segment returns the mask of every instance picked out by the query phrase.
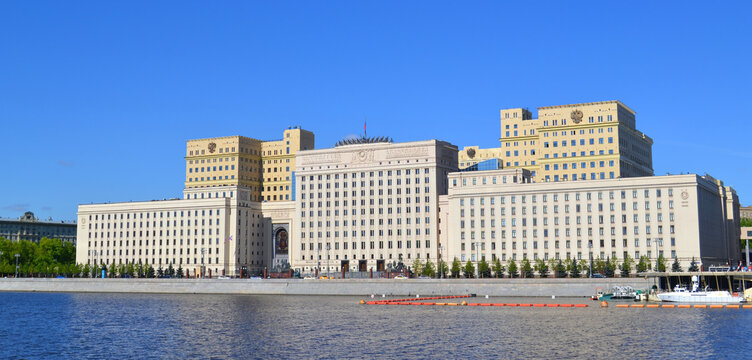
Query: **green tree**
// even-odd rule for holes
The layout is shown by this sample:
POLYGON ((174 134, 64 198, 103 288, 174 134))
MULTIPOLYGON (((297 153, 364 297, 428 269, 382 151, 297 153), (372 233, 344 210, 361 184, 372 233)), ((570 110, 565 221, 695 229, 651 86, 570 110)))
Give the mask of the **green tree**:
POLYGON ((681 272, 682 270, 682 268, 679 262, 677 256, 676 258, 675 256, 674 261, 672 264, 671 271, 674 272, 681 272))
POLYGON ((599 258, 597 258, 593 260, 593 271, 596 273, 604 274, 605 273, 606 263, 603 259, 599 258))
POLYGON ((636 267, 637 273, 645 273, 648 269, 650 261, 649 260, 646 255, 642 255, 636 267))
POLYGON ((519 275, 518 271, 518 267, 515 261, 514 260, 510 260, 507 264, 507 271, 510 277, 513 278, 517 278, 519 275))
POLYGON ((179 278, 183 278, 184 276, 184 272, 182 266, 182 264, 179 264, 179 266, 177 270, 176 276, 179 278))
POLYGON ((417 259, 413 261, 412 270, 416 277, 420 275, 421 274, 423 269, 423 265, 420 259, 417 259))
POLYGON ((562 262, 563 261, 559 260, 556 265, 555 270, 556 268, 556 277, 559 278, 565 278, 567 275, 566 267, 565 266, 562 262))
POLYGON ((422 274, 425 276, 434 277, 436 274, 436 270, 434 265, 430 260, 426 260, 426 263, 424 264, 422 274))
POLYGON ((495 277, 499 278, 503 277, 506 270, 499 259, 500 258, 493 259, 493 263, 492 267, 494 274, 495 277))
POLYGON ((541 278, 545 278, 548 277, 549 269, 549 267, 544 260, 540 259, 537 259, 535 263, 535 269, 538 273, 541 278))
POLYGON ((157 271, 157 275, 160 279, 161 278, 164 276, 164 270, 162 266, 160 265, 157 271))
POLYGON ((662 254, 659 254, 656 264, 656 270, 659 272, 666 272, 666 260, 663 256, 662 254))
POLYGON ((479 277, 484 278, 490 278, 491 276, 491 272, 489 264, 486 261, 484 257, 478 264, 478 267, 479 277))
POLYGON ((166 275, 172 278, 175 274, 175 270, 171 263, 170 263, 166 272, 166 275))
POLYGON ((581 268, 576 259, 571 259, 567 258, 565 262, 567 265, 566 267, 570 277, 573 278, 579 278, 581 273, 581 268))
POLYGON ((530 262, 527 258, 523 258, 521 262, 521 271, 523 275, 523 277, 528 278, 532 278, 534 277, 533 268, 530 262))
POLYGON ((439 264, 437 270, 438 271, 440 276, 444 278, 448 278, 449 276, 449 267, 447 263, 445 261, 441 260, 440 259, 439 264))
POLYGON ((624 259, 621 265, 620 266, 621 277, 629 277, 632 270, 632 267, 634 263, 634 260, 627 254, 624 259))
POLYGON ((691 261, 690 265, 688 269, 689 272, 698 272, 699 270, 699 268, 697 262, 696 263, 694 256, 691 261))
POLYGON ((131 262, 129 262, 126 266, 125 271, 128 276, 133 277, 135 273, 135 265, 131 262))
POLYGON ((91 265, 87 263, 83 268, 82 271, 83 276, 88 277, 89 277, 93 274, 92 273, 91 265))
POLYGON ((155 276, 155 272, 153 267, 149 264, 147 264, 146 267, 146 277, 149 278, 154 278, 155 276))
POLYGON ((473 278, 474 276, 475 268, 471 261, 468 260, 463 269, 464 275, 467 278, 473 278))
POLYGON ((136 267, 136 272, 138 277, 141 278, 145 277, 145 269, 143 265, 144 264, 139 263, 136 267))
POLYGON ((740 227, 752 227, 752 219, 746 218, 741 218, 740 221, 740 227))
POLYGON ((459 260, 455 257, 452 263, 451 270, 451 276, 454 278, 459 278, 461 274, 461 270, 462 266, 459 260))
POLYGON ((585 277, 590 277, 590 265, 587 260, 580 260, 577 266, 577 269, 578 277, 581 275, 578 275, 584 273, 588 276, 585 277))
POLYGON ((617 262, 616 258, 613 258, 607 257, 604 274, 607 277, 614 277, 617 267, 617 262))
POLYGON ((124 277, 126 272, 126 267, 124 264, 120 263, 117 267, 117 277, 124 277))
POLYGON ((107 273, 107 277, 112 278, 116 277, 117 273, 117 267, 115 263, 113 262, 108 269, 107 273))

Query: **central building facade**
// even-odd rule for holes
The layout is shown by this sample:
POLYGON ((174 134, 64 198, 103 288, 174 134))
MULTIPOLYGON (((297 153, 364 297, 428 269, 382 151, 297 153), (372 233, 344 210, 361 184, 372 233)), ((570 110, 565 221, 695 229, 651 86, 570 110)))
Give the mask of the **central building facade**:
POLYGON ((297 230, 290 252, 291 265, 305 272, 320 271, 383 271, 390 265, 401 262, 408 267, 416 259, 436 261, 438 253, 438 197, 447 193, 448 186, 447 175, 457 170, 457 147, 449 143, 435 140, 400 143, 385 142, 369 139, 361 139, 350 144, 338 146, 334 148, 299 152, 297 157, 296 188, 298 199, 295 203, 294 226, 297 230))

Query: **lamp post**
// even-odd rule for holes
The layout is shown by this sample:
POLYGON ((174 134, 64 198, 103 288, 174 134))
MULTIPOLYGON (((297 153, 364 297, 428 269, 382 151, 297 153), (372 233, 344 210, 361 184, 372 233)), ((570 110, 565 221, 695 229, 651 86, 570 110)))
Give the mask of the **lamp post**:
POLYGON ((320 272, 321 259, 320 255, 321 245, 322 244, 318 243, 316 249, 316 257, 317 259, 315 277, 321 276, 320 275, 321 270, 320 272))
POLYGON ((480 278, 480 273, 479 264, 480 260, 479 253, 480 242, 477 242, 476 240, 475 245, 476 259, 476 279, 479 278, 480 278))
POLYGON ((589 278, 592 278, 593 266, 593 262, 592 249, 593 245, 591 240, 588 245, 589 251, 589 261, 590 259, 589 268, 590 266, 589 274, 589 278))
POLYGON ((18 262, 20 255, 21 254, 16 253, 15 256, 16 261, 15 274, 15 278, 18 278, 19 267, 18 262))
POLYGON ((439 270, 438 275, 439 273, 439 279, 443 278, 443 245, 441 246, 439 246, 439 270))
POLYGON ((326 267, 327 272, 326 273, 328 279, 329 277, 329 255, 330 245, 331 244, 327 243, 325 248, 326 250, 326 257, 327 255, 326 264, 327 269, 326 267))
POLYGON ((205 276, 205 268, 204 261, 206 250, 206 248, 201 248, 202 257, 201 268, 201 278, 204 278, 205 276))
POLYGON ((656 239, 654 242, 656 249, 656 263, 655 272, 658 272, 659 270, 659 262, 660 258, 659 253, 659 246, 662 246, 662 240, 656 239))

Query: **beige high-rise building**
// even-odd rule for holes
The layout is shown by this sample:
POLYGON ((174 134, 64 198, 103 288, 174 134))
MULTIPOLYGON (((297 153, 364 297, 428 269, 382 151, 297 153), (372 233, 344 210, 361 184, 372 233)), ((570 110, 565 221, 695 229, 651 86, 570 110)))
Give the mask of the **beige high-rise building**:
POLYGON ((295 154, 301 150, 309 150, 314 148, 314 133, 295 127, 284 130, 281 140, 266 141, 240 136, 234 136, 191 140, 187 141, 186 158, 186 174, 185 189, 208 188, 227 186, 241 186, 250 190, 251 201, 289 201, 293 199, 293 174, 295 167, 295 154))
POLYGON ((436 261, 438 250, 438 198, 447 192, 447 174, 457 170, 457 148, 450 143, 434 140, 397 143, 382 140, 362 139, 332 148, 300 152, 297 159, 296 184, 298 196, 295 203, 294 224, 296 231, 291 238, 290 264, 305 273, 313 272, 317 268, 324 272, 386 270, 389 265, 401 261, 407 267, 416 259, 436 261))
POLYGON ((542 182, 607 179, 625 177, 648 176, 653 175, 652 162, 652 139, 635 128, 635 112, 618 100, 578 104, 542 107, 538 108, 538 118, 533 120, 531 111, 521 108, 501 110, 501 153, 504 163, 504 168, 523 168, 531 171, 533 182, 542 182))

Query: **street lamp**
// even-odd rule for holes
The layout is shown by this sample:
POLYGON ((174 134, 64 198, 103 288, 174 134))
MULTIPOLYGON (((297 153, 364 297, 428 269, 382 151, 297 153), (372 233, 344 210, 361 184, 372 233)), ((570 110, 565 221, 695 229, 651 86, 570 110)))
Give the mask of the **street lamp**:
POLYGON ((326 273, 328 279, 329 275, 329 255, 330 245, 328 242, 326 245, 326 257, 327 255, 326 264, 326 268, 327 272, 326 273))
POLYGON ((592 268, 593 262, 592 250, 593 244, 592 246, 592 241, 589 241, 588 245, 589 251, 589 255, 590 263, 589 265, 590 269, 589 274, 589 278, 592 278, 593 272, 592 268))
POLYGON ((204 259, 206 251, 206 248, 202 248, 201 251, 202 255, 201 270, 201 278, 204 278, 205 276, 205 270, 204 259))
POLYGON ((480 278, 480 274, 479 263, 480 259, 479 254, 479 250, 480 242, 475 241, 476 263, 476 278, 480 278))
POLYGON ((655 239, 654 242, 656 249, 656 263, 655 272, 658 272, 659 270, 659 262, 660 258, 659 253, 659 246, 662 246, 662 240, 658 239, 655 239))
POLYGON ((439 246, 439 270, 438 275, 439 273, 439 279, 443 278, 443 245, 439 246))
POLYGON ((19 267, 18 262, 20 256, 21 255, 17 253, 15 254, 16 264, 16 268, 15 277, 18 278, 19 267))

